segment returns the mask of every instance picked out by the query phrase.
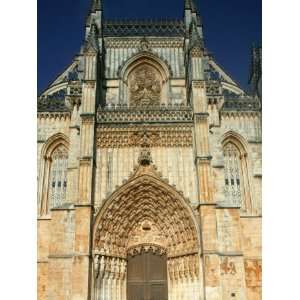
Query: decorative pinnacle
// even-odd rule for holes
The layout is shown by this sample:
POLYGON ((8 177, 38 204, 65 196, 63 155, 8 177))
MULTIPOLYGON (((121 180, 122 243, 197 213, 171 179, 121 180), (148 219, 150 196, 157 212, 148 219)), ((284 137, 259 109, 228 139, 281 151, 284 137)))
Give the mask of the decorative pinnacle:
POLYGON ((185 0, 184 5, 184 6, 186 10, 190 10, 195 13, 197 12, 197 7, 194 1, 195 0, 185 0))
POLYGON ((186 10, 188 10, 192 8, 191 5, 191 0, 185 0, 184 2, 184 6, 186 10))
POLYGON ((101 11, 102 9, 102 0, 92 0, 92 2, 91 11, 95 12, 96 11, 101 11))
POLYGON ((194 19, 191 24, 190 32, 191 44, 192 47, 202 47, 202 41, 200 37, 197 29, 197 25, 194 19))

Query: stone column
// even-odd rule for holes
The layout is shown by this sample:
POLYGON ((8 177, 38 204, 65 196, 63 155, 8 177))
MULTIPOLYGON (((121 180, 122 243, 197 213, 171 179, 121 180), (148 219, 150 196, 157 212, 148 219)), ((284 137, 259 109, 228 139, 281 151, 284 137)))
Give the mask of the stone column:
POLYGON ((203 270, 204 292, 201 296, 201 299, 212 300, 217 300, 221 299, 220 277, 220 273, 219 269, 220 263, 219 255, 217 253, 217 249, 216 204, 213 193, 213 187, 211 161, 211 157, 209 145, 209 121, 208 106, 206 92, 206 83, 204 79, 203 65, 205 58, 201 49, 195 48, 190 52, 192 81, 191 82, 191 101, 194 113, 194 142, 195 162, 196 166, 199 192, 198 193, 200 226, 201 234, 201 251, 203 270))
MULTIPOLYGON (((75 206, 75 240, 72 277, 72 300, 86 300, 91 299, 92 289, 91 285, 92 279, 92 264, 91 260, 92 228, 93 200, 93 185, 95 158, 95 131, 96 117, 97 75, 98 55, 97 40, 96 36, 91 35, 86 43, 83 53, 84 67, 84 78, 82 88, 81 118, 80 137, 79 181, 78 182, 78 197, 75 206)), ((91 32, 95 35, 95 27, 91 32)))

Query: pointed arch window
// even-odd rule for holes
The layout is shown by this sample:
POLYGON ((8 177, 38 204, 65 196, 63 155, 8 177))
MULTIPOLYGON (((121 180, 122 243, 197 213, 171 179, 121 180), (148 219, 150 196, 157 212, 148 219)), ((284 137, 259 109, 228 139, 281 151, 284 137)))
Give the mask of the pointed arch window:
POLYGON ((59 145, 53 152, 51 156, 51 161, 49 187, 49 196, 48 194, 49 202, 49 209, 62 205, 64 202, 66 197, 67 179, 67 167, 68 155, 66 147, 63 145, 59 145))
POLYGON ((38 214, 41 216, 49 214, 51 209, 62 205, 66 201, 67 179, 68 153, 68 148, 69 144, 66 136, 62 134, 57 134, 49 138, 42 149, 41 155, 43 158, 41 162, 38 180, 38 214))
POLYGON ((225 196, 233 205, 240 206, 242 202, 242 198, 241 185, 243 185, 243 181, 241 175, 242 174, 241 167, 241 162, 240 157, 241 155, 238 148, 234 144, 229 142, 225 145, 224 149, 225 171, 225 196))
POLYGON ((250 186, 249 182, 248 173, 247 154, 243 147, 237 143, 236 143, 231 140, 229 140, 223 144, 224 166, 225 188, 224 186, 225 199, 226 203, 232 206, 237 207, 241 207, 243 211, 251 211, 251 199, 250 186))

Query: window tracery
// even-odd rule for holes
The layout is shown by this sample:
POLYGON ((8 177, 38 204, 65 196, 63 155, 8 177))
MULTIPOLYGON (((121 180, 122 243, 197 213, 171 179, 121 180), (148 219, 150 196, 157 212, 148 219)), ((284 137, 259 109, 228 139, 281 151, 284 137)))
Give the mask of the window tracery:
POLYGON ((41 152, 43 159, 41 162, 38 180, 38 216, 47 216, 52 208, 62 205, 66 201, 67 179, 68 153, 68 139, 65 135, 58 133, 48 139, 44 145, 41 152))
POLYGON ((66 197, 67 179, 67 165, 68 157, 67 150, 62 144, 56 148, 52 154, 51 159, 52 159, 50 172, 49 191, 49 207, 50 209, 54 207, 60 206, 64 202, 66 197))
POLYGON ((242 202, 242 194, 241 187, 243 184, 241 165, 241 155, 239 149, 232 143, 230 142, 225 145, 224 150, 224 154, 225 170, 224 168, 225 176, 225 196, 227 200, 231 203, 236 206, 241 206, 242 202))

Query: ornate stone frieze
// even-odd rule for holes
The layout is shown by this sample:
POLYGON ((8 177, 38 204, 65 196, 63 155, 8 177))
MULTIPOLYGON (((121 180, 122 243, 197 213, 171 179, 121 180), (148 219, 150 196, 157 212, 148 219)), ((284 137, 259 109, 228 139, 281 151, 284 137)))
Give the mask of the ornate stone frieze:
POLYGON ((153 252, 153 253, 158 255, 162 255, 166 254, 167 250, 163 248, 154 244, 144 244, 136 246, 135 246, 128 249, 127 253, 131 256, 135 256, 140 254, 143 252, 153 252))
POLYGON ((97 131, 97 147, 104 148, 138 147, 142 146, 145 138, 147 138, 147 142, 150 147, 192 147, 193 140, 192 137, 192 125, 179 125, 177 126, 167 126, 151 126, 145 127, 141 126, 129 127, 118 127, 98 126, 97 131))
POLYGON ((193 123, 193 113, 190 107, 175 105, 174 106, 170 105, 168 106, 162 105, 158 107, 143 107, 143 111, 138 107, 129 107, 126 105, 124 106, 114 106, 103 108, 99 108, 97 116, 98 123, 105 124, 126 123, 124 124, 141 123, 154 123, 158 122, 163 123, 193 123))
POLYGON ((71 112, 38 112, 38 119, 54 119, 65 120, 70 119, 71 114, 69 113, 71 112))
POLYGON ((251 117, 260 117, 261 113, 258 111, 221 111, 222 118, 223 117, 246 117, 244 116, 251 117))
MULTIPOLYGON (((147 38, 148 43, 150 48, 182 48, 184 45, 183 39, 181 38, 147 38)), ((107 48, 139 48, 141 39, 139 38, 105 38, 105 44, 107 48)))
POLYGON ((241 98, 233 99, 225 99, 222 109, 222 111, 260 111, 261 109, 261 107, 260 102, 252 98, 248 97, 239 97, 241 98))

